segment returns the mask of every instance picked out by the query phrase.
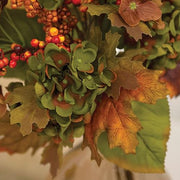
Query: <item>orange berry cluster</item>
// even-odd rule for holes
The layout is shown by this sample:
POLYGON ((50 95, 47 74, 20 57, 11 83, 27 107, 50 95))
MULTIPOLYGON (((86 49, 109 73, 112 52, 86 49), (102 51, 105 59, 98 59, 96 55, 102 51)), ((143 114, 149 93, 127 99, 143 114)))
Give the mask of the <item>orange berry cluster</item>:
MULTIPOLYGON (((76 17, 72 15, 68 7, 66 7, 66 3, 72 3, 70 2, 65 1, 65 3, 62 7, 57 9, 58 10, 49 10, 44 8, 40 6, 39 2, 36 0, 11 0, 11 6, 12 8, 16 8, 22 5, 24 5, 25 9, 27 13, 27 17, 31 18, 32 17, 38 16, 38 22, 44 24, 44 31, 46 32, 46 36, 49 36, 49 31, 51 27, 56 27, 58 30, 58 34, 61 35, 65 36, 65 43, 68 48, 72 42, 73 43, 72 37, 71 39, 69 36, 69 35, 72 30, 76 25, 78 20, 77 19, 76 17)), ((58 39, 57 37, 56 40, 58 39)))

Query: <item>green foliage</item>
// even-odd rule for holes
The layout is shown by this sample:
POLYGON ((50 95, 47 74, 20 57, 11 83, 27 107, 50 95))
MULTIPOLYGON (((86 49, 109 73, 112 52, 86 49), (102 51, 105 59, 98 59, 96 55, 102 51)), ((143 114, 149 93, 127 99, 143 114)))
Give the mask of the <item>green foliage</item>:
POLYGON ((38 1, 42 7, 43 7, 49 10, 55 10, 60 7, 61 7, 64 1, 65 0, 38 0, 38 1))
POLYGON ((32 124, 35 123, 40 128, 45 128, 49 120, 49 118, 48 113, 46 109, 42 109, 38 106, 34 88, 33 86, 27 86, 23 87, 15 88, 8 96, 6 100, 6 103, 8 103, 10 107, 13 106, 16 108, 11 109, 10 114, 10 120, 11 124, 15 124, 19 123, 21 127, 20 128, 21 133, 25 136, 26 135, 30 134, 32 131, 32 124))
MULTIPOLYGON (((21 45, 24 47, 30 47, 30 43, 31 39, 36 38, 40 39, 38 40, 42 40, 45 38, 45 34, 43 31, 42 25, 38 23, 36 18, 31 18, 31 19, 26 17, 26 12, 23 10, 12 10, 5 8, 4 8, 0 16, 1 20, 0 21, 0 46, 5 52, 10 50, 10 47, 12 43, 16 43, 21 45)), ((18 62, 17 66, 15 69, 7 68, 7 73, 5 77, 10 77, 19 78, 23 80, 25 79, 25 75, 28 68, 27 64, 23 62, 18 62)))
POLYGON ((168 139, 169 133, 169 114, 168 103, 166 99, 163 99, 158 101, 155 105, 151 105, 138 102, 132 102, 133 111, 139 119, 143 128, 143 129, 138 132, 137 136, 139 143, 136 149, 136 154, 125 154, 121 148, 116 148, 110 149, 108 144, 107 135, 108 134, 104 133, 99 137, 98 142, 98 147, 100 151, 104 156, 104 157, 123 168, 128 169, 132 171, 138 171, 146 173, 157 172, 157 173, 164 172, 164 161, 166 150, 166 143, 168 139))

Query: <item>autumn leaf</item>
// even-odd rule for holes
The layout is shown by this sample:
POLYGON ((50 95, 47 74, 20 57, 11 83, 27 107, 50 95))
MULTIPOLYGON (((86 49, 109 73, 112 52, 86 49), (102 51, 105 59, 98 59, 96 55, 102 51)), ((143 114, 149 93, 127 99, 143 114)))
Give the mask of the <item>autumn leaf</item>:
POLYGON ((111 25, 119 28, 123 27, 126 28, 127 33, 137 41, 140 39, 142 39, 142 35, 145 34, 151 36, 151 32, 147 25, 142 22, 141 22, 137 25, 132 27, 125 23, 121 17, 118 13, 111 13, 108 15, 108 19, 111 21, 111 25))
POLYGON ((23 87, 20 87, 13 90, 13 92, 10 92, 8 96, 7 97, 6 101, 9 105, 10 106, 16 105, 18 106, 11 110, 10 115, 10 120, 11 124, 15 124, 19 123, 20 125, 20 132, 21 132, 23 136, 30 134, 32 131, 32 127, 33 123, 37 124, 38 128, 45 128, 48 123, 49 119, 48 111, 45 109, 41 109, 38 105, 36 101, 37 101, 37 99, 34 88, 33 86, 27 86, 23 87))
POLYGON ((90 124, 85 125, 85 133, 84 140, 83 144, 89 146, 92 151, 92 157, 94 157, 99 164, 99 159, 96 159, 96 157, 99 157, 98 153, 96 150, 95 145, 97 142, 99 136, 102 132, 106 131, 108 135, 108 140, 110 148, 119 147, 123 149, 125 153, 135 153, 136 151, 136 147, 138 144, 138 142, 136 138, 136 134, 141 128, 141 126, 138 120, 132 111, 130 102, 120 99, 117 101, 107 97, 106 95, 103 95, 101 101, 97 106, 96 110, 94 113, 90 124))
POLYGON ((57 175, 57 171, 60 167, 62 163, 62 155, 63 157, 62 149, 62 145, 60 144, 58 145, 52 142, 44 149, 43 155, 42 153, 42 158, 41 163, 44 164, 50 163, 50 171, 52 176, 55 177, 57 175))
POLYGON ((36 132, 32 132, 30 135, 26 136, 22 136, 22 135, 19 130, 19 126, 15 124, 16 125, 10 125, 10 118, 9 113, 6 113, 0 120, 0 136, 2 136, 4 137, 0 139, 0 151, 4 151, 10 153, 8 154, 18 153, 22 153, 26 152, 29 148, 32 148, 33 150, 33 154, 35 153, 37 149, 41 147, 46 143, 48 139, 44 137, 38 136, 38 134, 36 132))
POLYGON ((156 3, 152 1, 133 0, 121 0, 121 3, 119 7, 119 13, 125 22, 130 26, 134 26, 138 25, 140 21, 149 21, 153 20, 155 21, 161 18, 162 13, 160 9, 156 3))
POLYGON ((5 115, 6 111, 6 108, 5 99, 2 93, 2 89, 0 85, 0 118, 1 118, 5 115))
POLYGON ((166 70, 165 72, 160 79, 161 79, 161 81, 166 83, 167 89, 169 90, 169 94, 172 99, 174 96, 178 96, 180 93, 180 77, 179 79, 180 75, 180 63, 178 63, 175 69, 170 70, 166 70))
POLYGON ((122 149, 118 147, 111 149, 109 148, 108 141, 107 133, 102 133, 98 140, 98 145, 97 143, 98 148, 105 158, 121 167, 132 171, 144 173, 163 173, 164 171, 165 154, 167 149, 166 145, 169 135, 169 110, 168 103, 167 99, 158 100, 156 104, 146 104, 134 101, 131 103, 133 111, 139 119, 143 129, 137 133, 137 138, 139 143, 136 149, 136 154, 125 154, 122 149))

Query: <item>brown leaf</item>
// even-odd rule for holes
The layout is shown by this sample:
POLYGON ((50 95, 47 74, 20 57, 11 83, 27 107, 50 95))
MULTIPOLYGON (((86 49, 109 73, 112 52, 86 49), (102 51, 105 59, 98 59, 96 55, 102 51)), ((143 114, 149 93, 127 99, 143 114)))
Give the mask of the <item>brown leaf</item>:
POLYGON ((11 91, 8 95, 6 101, 10 106, 14 105, 18 105, 18 106, 11 110, 10 113, 10 118, 11 124, 15 124, 19 123, 21 127, 20 126, 20 130, 23 135, 27 135, 31 133, 32 131, 32 127, 33 123, 37 124, 38 128, 45 128, 48 123, 49 119, 48 111, 46 109, 42 109, 38 106, 37 101, 37 99, 34 88, 33 86, 27 86, 23 87, 15 88, 12 93, 11 91))
MULTIPOLYGON (((89 139, 84 139, 85 145, 88 144, 93 151, 92 156, 97 153, 96 147, 95 145, 99 136, 103 131, 107 131, 108 136, 108 140, 110 148, 119 147, 123 149, 125 153, 135 153, 138 142, 136 138, 136 134, 138 130, 140 130, 141 126, 138 120, 132 111, 130 102, 126 101, 123 100, 125 99, 120 99, 117 101, 107 97, 106 95, 103 95, 101 101, 97 106, 96 110, 93 115, 93 117, 91 123, 86 125, 85 128, 85 133, 89 134, 83 138, 87 138, 89 139)), ((97 158, 96 161, 98 161, 97 158)))
POLYGON ((0 85, 0 118, 1 118, 5 115, 6 111, 6 108, 5 99, 2 93, 2 89, 0 85))
POLYGON ((32 132, 30 135, 26 136, 22 136, 22 135, 19 130, 19 126, 17 125, 10 125, 10 122, 9 113, 6 113, 0 121, 0 135, 2 135, 4 137, 0 139, 0 151, 5 151, 9 153, 9 154, 18 153, 22 153, 26 152, 29 148, 33 148, 33 153, 35 153, 37 149, 41 147, 49 140, 44 137, 42 137, 38 136, 36 132, 32 132))
POLYGON ((161 78, 161 81, 164 82, 165 82, 170 94, 170 97, 173 98, 174 96, 178 96, 180 93, 180 63, 178 63, 176 68, 171 70, 167 70, 163 75, 161 78))
POLYGON ((140 20, 143 21, 149 21, 153 20, 155 21, 161 18, 162 13, 159 7, 155 2, 151 1, 133 0, 121 0, 121 3, 119 7, 119 13, 125 22, 130 26, 135 26, 139 24, 140 20))
POLYGON ((50 170, 51 174, 53 177, 53 178, 57 175, 57 171, 60 167, 62 163, 62 157, 63 155, 62 150, 62 146, 60 143, 59 145, 52 142, 44 149, 43 155, 42 153, 42 158, 41 162, 42 164, 46 164, 50 163, 50 170))
POLYGON ((111 21, 112 26, 119 27, 117 28, 124 27, 125 27, 127 31, 127 33, 137 41, 140 39, 142 39, 142 34, 150 35, 151 37, 151 33, 148 27, 143 23, 141 23, 133 27, 132 27, 125 23, 121 17, 118 13, 112 13, 108 15, 108 17, 111 21))

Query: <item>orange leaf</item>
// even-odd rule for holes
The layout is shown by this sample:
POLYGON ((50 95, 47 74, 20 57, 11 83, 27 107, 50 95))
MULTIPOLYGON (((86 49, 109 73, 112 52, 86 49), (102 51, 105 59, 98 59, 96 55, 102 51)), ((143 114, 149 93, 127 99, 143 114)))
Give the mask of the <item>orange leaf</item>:
POLYGON ((138 144, 138 142, 136 138, 136 134, 141 128, 141 126, 138 120, 132 111, 130 102, 126 101, 125 100, 120 98, 118 101, 112 100, 114 99, 109 98, 105 95, 103 95, 101 102, 97 106, 96 110, 93 115, 91 122, 91 123, 86 125, 85 128, 84 146, 88 145, 92 151, 92 156, 99 164, 99 156, 94 142, 97 142, 97 140, 99 136, 103 131, 107 131, 109 144, 110 148, 119 147, 123 149, 125 153, 135 153, 136 151, 136 147, 138 144))

